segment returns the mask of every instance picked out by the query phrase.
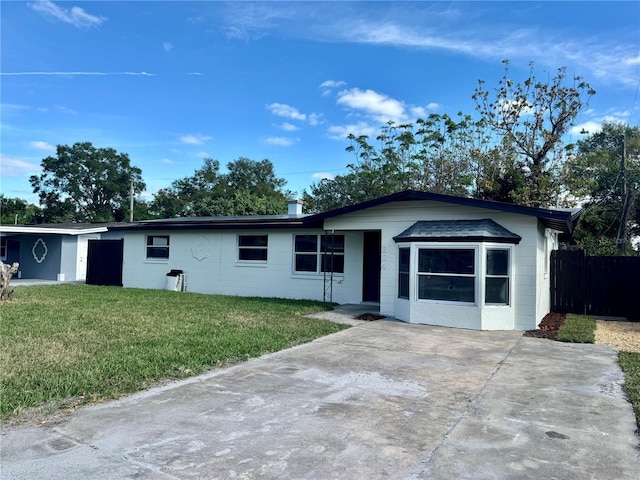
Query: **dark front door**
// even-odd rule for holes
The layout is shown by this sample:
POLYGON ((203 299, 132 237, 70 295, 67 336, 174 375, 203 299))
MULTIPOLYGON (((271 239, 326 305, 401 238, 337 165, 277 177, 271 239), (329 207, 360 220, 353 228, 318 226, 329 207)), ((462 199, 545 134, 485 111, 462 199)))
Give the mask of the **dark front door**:
POLYGON ((381 260, 381 232, 375 231, 373 232, 364 232, 363 243, 363 301, 368 302, 380 302, 380 282, 381 260))
POLYGON ((101 285, 122 286, 123 248, 123 240, 88 240, 87 267, 86 284, 95 285, 101 285))

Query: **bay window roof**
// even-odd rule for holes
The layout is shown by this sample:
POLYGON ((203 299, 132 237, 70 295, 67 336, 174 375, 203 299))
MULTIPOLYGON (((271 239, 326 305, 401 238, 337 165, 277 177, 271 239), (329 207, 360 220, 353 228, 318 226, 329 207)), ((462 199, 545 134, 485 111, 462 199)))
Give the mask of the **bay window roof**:
POLYGON ((521 241, 521 237, 500 225, 491 219, 482 219, 480 220, 451 220, 419 221, 398 235, 394 237, 394 242, 415 242, 419 241, 438 242, 491 242, 517 244, 521 241))

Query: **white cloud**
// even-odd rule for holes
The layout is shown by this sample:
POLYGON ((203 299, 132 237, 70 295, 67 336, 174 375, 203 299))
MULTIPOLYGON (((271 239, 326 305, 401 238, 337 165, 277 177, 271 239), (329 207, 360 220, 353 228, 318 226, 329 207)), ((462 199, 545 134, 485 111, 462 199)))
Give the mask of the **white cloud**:
POLYGON ((425 107, 429 110, 436 110, 442 107, 441 106, 441 105, 435 102, 431 102, 425 107))
POLYGON ((579 135, 585 132, 588 134, 592 134, 596 133, 601 130, 602 123, 593 121, 588 121, 578 125, 574 125, 570 130, 571 135, 579 135))
POLYGON ((318 172, 312 174, 312 178, 315 180, 320 181, 324 179, 333 180, 335 177, 335 175, 331 173, 327 172, 318 172))
POLYGON ((323 82, 320 85, 321 88, 340 88, 346 86, 346 82, 342 81, 327 80, 323 82))
POLYGON ((301 112, 296 108, 287 104, 277 103, 273 103, 265 106, 274 115, 294 120, 306 122, 312 126, 316 126, 322 122, 320 120, 322 115, 316 113, 306 114, 301 112))
POLYGON ((278 126, 283 130, 288 131, 294 131, 299 130, 299 127, 288 122, 285 122, 278 126))
POLYGON ((43 141, 34 141, 30 142, 30 147, 36 149, 36 150, 49 151, 55 151, 56 147, 55 146, 43 141))
POLYGON ((326 80, 320 84, 320 88, 323 90, 321 96, 329 96, 334 89, 346 87, 347 83, 343 81, 326 80))
POLYGON ((199 158, 210 158, 211 156, 208 152, 204 151, 199 151, 201 152, 197 152, 195 156, 199 158))
POLYGON ((167 53, 173 50, 174 46, 169 42, 164 42, 162 45, 163 48, 167 53))
POLYGON ((274 115, 297 120, 304 121, 307 119, 306 114, 302 113, 296 108, 286 104, 276 103, 271 104, 267 105, 267 109, 274 115))
POLYGON ((0 172, 3 177, 21 177, 26 175, 38 173, 41 169, 40 165, 31 162, 0 154, 0 172))
POLYGON ((295 140, 290 138, 284 137, 269 137, 265 138, 264 142, 270 145, 278 146, 282 146, 286 147, 291 146, 295 143, 295 140))
POLYGON ((160 161, 163 163, 167 164, 171 164, 174 162, 170 159, 168 158, 164 158, 160 161))
POLYGON ((419 107, 410 107, 410 111, 413 117, 418 118, 422 118, 426 117, 427 112, 425 108, 421 107, 417 106, 419 107))
POLYGON ((379 122, 384 123, 388 121, 392 121, 396 123, 406 121, 407 117, 405 109, 405 104, 386 95, 378 93, 370 89, 364 90, 357 88, 345 90, 338 93, 337 103, 347 107, 361 112, 374 118, 379 122))
POLYGON ((590 120, 574 126, 570 129, 570 134, 574 135, 578 135, 586 133, 587 134, 593 134, 600 131, 603 123, 627 123, 630 112, 628 111, 615 111, 599 117, 594 117, 590 120))
POLYGON ((329 138, 336 140, 346 140, 347 136, 351 134, 358 136, 364 135, 369 136, 375 135, 378 131, 378 128, 365 122, 359 122, 355 124, 340 125, 332 126, 327 129, 327 134, 329 138))
POLYGON ((314 126, 316 126, 323 122, 321 122, 321 120, 322 114, 321 114, 312 113, 308 115, 308 121, 309 125, 314 126))
POLYGON ((64 23, 67 23, 79 28, 86 27, 95 27, 101 25, 107 18, 90 14, 80 7, 74 6, 69 9, 60 7, 50 0, 39 0, 29 5, 33 10, 47 17, 56 19, 64 23))
POLYGON ((191 145, 201 145, 209 141, 212 137, 198 133, 196 134, 187 134, 183 135, 179 138, 180 142, 191 145))

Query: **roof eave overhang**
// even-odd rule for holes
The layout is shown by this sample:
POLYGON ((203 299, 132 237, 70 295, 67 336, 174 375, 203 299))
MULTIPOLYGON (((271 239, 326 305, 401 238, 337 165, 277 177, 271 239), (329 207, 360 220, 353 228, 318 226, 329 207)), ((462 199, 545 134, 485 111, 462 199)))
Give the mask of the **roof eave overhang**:
POLYGON ((392 202, 423 200, 468 206, 504 212, 536 217, 542 221, 544 226, 570 235, 573 231, 580 212, 561 211, 557 210, 524 206, 520 205, 486 200, 432 193, 413 190, 406 190, 383 197, 321 213, 308 217, 317 220, 324 220, 392 202))
POLYGON ((104 226, 84 229, 71 229, 53 228, 14 226, 2 226, 0 229, 0 233, 25 234, 48 234, 65 235, 76 236, 86 234, 104 233, 108 231, 108 228, 104 226))
POLYGON ((268 229, 288 229, 311 228, 322 228, 322 222, 318 221, 309 221, 305 218, 286 221, 279 220, 275 221, 245 221, 239 220, 208 222, 168 222, 164 223, 160 222, 132 224, 125 225, 112 228, 112 230, 131 231, 144 231, 167 230, 177 231, 200 230, 246 230, 251 229, 255 230, 268 229))
POLYGON ((482 242, 494 243, 519 244, 522 238, 504 237, 469 236, 459 236, 455 237, 449 236, 443 236, 439 237, 433 236, 425 236, 423 237, 417 236, 415 237, 394 237, 394 241, 397 243, 430 242, 440 242, 438 243, 447 242, 457 243, 464 242, 471 242, 475 243, 482 242))

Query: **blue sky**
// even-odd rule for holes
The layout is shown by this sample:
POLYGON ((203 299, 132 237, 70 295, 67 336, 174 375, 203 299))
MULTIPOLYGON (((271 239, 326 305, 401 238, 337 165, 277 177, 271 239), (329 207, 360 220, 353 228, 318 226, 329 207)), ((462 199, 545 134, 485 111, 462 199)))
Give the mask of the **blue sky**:
POLYGON ((148 197, 174 180, 192 174, 208 156, 224 165, 240 157, 272 160, 278 175, 288 179, 287 187, 297 193, 321 178, 344 173, 354 157, 345 151, 347 133, 375 135, 379 126, 389 120, 403 123, 431 113, 475 113, 471 96, 480 78, 493 89, 503 73, 502 59, 510 59, 513 79, 526 80, 531 60, 541 80, 565 65, 570 75, 581 75, 598 92, 578 121, 572 140, 578 139, 581 128, 593 131, 605 120, 619 120, 637 126, 640 122, 640 2, 235 2, 83 1, 63 2, 35 1, 1 1, 0 128, 1 192, 38 203, 27 179, 39 170, 40 159, 55 153, 55 145, 87 141, 98 147, 111 147, 130 156, 132 163, 142 169, 148 197))

